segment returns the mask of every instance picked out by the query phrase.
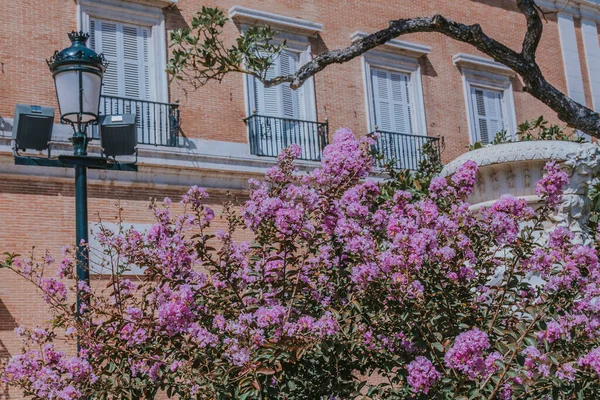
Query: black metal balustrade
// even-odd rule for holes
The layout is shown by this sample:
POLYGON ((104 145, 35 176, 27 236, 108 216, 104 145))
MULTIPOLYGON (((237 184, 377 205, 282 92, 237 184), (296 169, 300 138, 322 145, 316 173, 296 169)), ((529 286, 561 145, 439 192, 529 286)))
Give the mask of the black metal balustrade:
MULTIPOLYGON (((137 140, 139 144, 146 144, 160 146, 169 146, 173 147, 178 146, 178 141, 180 122, 180 116, 178 104, 157 102, 153 101, 102 95, 100 102, 100 115, 136 114, 137 136, 137 140)), ((93 129, 93 138, 99 138, 97 129, 93 129)))
POLYGON ((252 115, 244 120, 248 127, 250 150, 251 154, 261 156, 275 157, 279 155, 281 151, 292 144, 298 144, 302 149, 300 159, 312 161, 319 161, 324 147, 328 144, 328 123, 317 122, 266 116, 256 115, 252 115))
POLYGON ((441 152, 441 141, 439 137, 404 134, 378 130, 374 134, 377 134, 377 139, 374 147, 377 152, 384 157, 379 161, 379 166, 382 167, 387 163, 394 162, 394 169, 402 169, 417 170, 421 161, 423 158, 422 149, 425 144, 429 142, 434 146, 439 156, 441 152))

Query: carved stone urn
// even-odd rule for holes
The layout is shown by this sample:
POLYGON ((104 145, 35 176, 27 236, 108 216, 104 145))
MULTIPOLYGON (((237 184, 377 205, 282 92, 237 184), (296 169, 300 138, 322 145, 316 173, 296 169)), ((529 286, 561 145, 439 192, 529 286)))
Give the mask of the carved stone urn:
POLYGON ((597 144, 560 141, 523 141, 490 146, 465 153, 446 165, 440 175, 447 177, 453 175, 466 160, 474 160, 479 167, 474 190, 467 200, 473 210, 490 205, 504 194, 508 194, 525 199, 534 207, 541 201, 536 192, 536 182, 544 175, 543 167, 549 160, 555 160, 569 175, 569 184, 564 193, 563 202, 554 218, 555 224, 567 226, 576 233, 579 241, 586 243, 590 242, 590 235, 585 228, 589 216, 591 203, 587 196, 589 185, 600 170, 600 148, 597 144))

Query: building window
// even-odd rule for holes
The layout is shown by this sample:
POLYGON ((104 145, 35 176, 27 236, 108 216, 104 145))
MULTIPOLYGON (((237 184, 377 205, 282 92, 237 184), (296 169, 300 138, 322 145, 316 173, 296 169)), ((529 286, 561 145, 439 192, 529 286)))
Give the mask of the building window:
MULTIPOLYGON (((314 97, 312 99, 305 93, 310 91, 308 87, 302 87, 297 90, 292 90, 288 84, 282 84, 267 88, 255 77, 248 77, 249 95, 249 103, 252 108, 251 113, 265 116, 296 119, 314 119, 315 109, 314 97)), ((287 75, 295 73, 300 65, 301 55, 300 53, 285 49, 274 61, 274 63, 267 72, 267 78, 273 78, 277 76, 287 75)))
MULTIPOLYGON (((427 46, 397 40, 393 40, 378 49, 367 52, 363 57, 368 123, 369 132, 376 132, 378 137, 375 147, 382 157, 380 165, 393 162, 395 168, 417 169, 422 157, 422 148, 425 143, 433 141, 437 146, 437 138, 429 138, 427 134, 419 58, 426 55, 431 49, 427 46)), ((350 36, 352 40, 360 39, 367 34, 357 32, 350 36)))
POLYGON ((103 54, 109 63, 104 75, 102 93, 103 95, 152 100, 156 98, 154 89, 155 83, 150 76, 150 30, 146 27, 105 20, 90 18, 89 22, 90 28, 90 47, 97 52, 103 54))
POLYGON ((166 70, 167 59, 165 22, 162 7, 171 3, 164 0, 160 2, 161 6, 153 6, 118 0, 78 0, 79 12, 79 29, 90 33, 89 44, 95 51, 104 53, 110 64, 105 73, 103 94, 107 95, 166 102, 168 98, 168 90, 166 70))
POLYGON ((414 106, 413 104, 414 100, 412 92, 410 75, 406 73, 391 71, 379 68, 371 68, 370 78, 373 97, 372 116, 373 122, 376 128, 385 131, 407 134, 414 134, 412 113, 414 106))
MULTIPOLYGON (((90 34, 88 45, 98 53, 103 53, 109 63, 104 75, 100 108, 100 114, 104 115, 132 113, 136 115, 136 123, 138 127, 138 143, 168 146, 178 145, 179 114, 177 104, 168 104, 168 90, 166 70, 167 57, 165 23, 162 7, 172 4, 172 0, 157 0, 151 5, 119 0, 78 0, 79 15, 78 24, 80 29, 90 34)), ((97 138, 97 131, 91 133, 97 138)))
POLYGON ((495 134, 505 130, 506 124, 505 124, 503 108, 504 108, 503 91, 480 88, 471 85, 471 112, 474 122, 475 140, 487 144, 493 141, 495 134))
POLYGON ((511 78, 515 76, 514 72, 506 66, 486 58, 461 53, 453 56, 453 62, 460 70, 462 74, 471 144, 478 142, 485 144, 491 143, 499 132, 505 131, 509 138, 515 136, 517 128, 511 78))
MULTIPOLYGON (((248 75, 244 77, 247 100, 247 119, 250 149, 251 154, 262 156, 276 156, 285 148, 292 144, 299 144, 302 148, 301 159, 316 161, 320 159, 322 149, 327 142, 328 130, 327 124, 317 122, 314 82, 312 78, 308 80, 298 90, 293 90, 285 83, 267 88, 256 78, 248 75)), ((274 60, 266 75, 268 78, 295 73, 299 67, 312 58, 309 38, 321 29, 321 24, 237 6, 233 6, 229 11, 229 15, 238 25, 242 32, 250 26, 256 24, 266 24, 280 32, 274 40, 285 43, 286 47, 274 60)))

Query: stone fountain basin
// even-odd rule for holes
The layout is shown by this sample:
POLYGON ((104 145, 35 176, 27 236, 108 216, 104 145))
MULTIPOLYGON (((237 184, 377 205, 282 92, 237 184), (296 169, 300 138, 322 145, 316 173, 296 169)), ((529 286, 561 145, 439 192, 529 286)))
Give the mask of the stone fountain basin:
POLYGON ((467 200, 474 209, 490 205, 504 194, 508 194, 525 199, 532 204, 538 203, 540 199, 536 194, 536 183, 543 175, 543 167, 549 160, 556 160, 570 176, 570 182, 565 191, 565 199, 572 196, 585 196, 587 192, 587 184, 598 171, 600 165, 599 154, 599 148, 596 144, 561 141, 550 141, 540 140, 508 143, 490 146, 465 153, 446 165, 442 171, 440 176, 448 177, 456 173, 462 164, 468 160, 474 160, 479 167, 474 190, 467 200))

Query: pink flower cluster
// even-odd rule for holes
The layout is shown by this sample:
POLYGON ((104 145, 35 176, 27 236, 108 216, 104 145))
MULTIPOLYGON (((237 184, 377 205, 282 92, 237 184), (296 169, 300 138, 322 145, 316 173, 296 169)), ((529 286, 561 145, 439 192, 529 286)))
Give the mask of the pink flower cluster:
POLYGON ((551 207, 556 207, 562 199, 562 192, 564 188, 568 183, 568 177, 567 173, 560 169, 557 163, 551 161, 546 164, 544 168, 546 172, 545 176, 536 183, 536 193, 545 200, 546 204, 551 207))
POLYGON ((27 387, 31 394, 38 398, 68 400, 74 400, 86 398, 83 388, 95 382, 97 378, 87 360, 79 357, 68 357, 62 352, 56 350, 53 344, 48 342, 50 335, 44 330, 44 334, 33 332, 26 333, 27 338, 37 343, 40 349, 30 350, 11 358, 5 368, 2 377, 2 382, 16 386, 27 387))
POLYGON ((587 368, 591 368, 598 376, 600 379, 600 348, 595 348, 587 354, 579 359, 577 362, 580 367, 587 368))
POLYGON ((427 394, 432 386, 442 377, 441 373, 435 369, 435 367, 430 360, 423 356, 419 356, 406 366, 408 373, 407 382, 415 392, 422 392, 427 394))
POLYGON ((494 362, 503 358, 499 353, 494 352, 486 356, 484 354, 490 347, 488 335, 480 330, 476 328, 459 334, 456 338, 453 346, 446 352, 445 359, 446 364, 449 368, 453 368, 467 375, 472 381, 479 377, 486 377, 495 371, 494 362))

